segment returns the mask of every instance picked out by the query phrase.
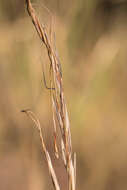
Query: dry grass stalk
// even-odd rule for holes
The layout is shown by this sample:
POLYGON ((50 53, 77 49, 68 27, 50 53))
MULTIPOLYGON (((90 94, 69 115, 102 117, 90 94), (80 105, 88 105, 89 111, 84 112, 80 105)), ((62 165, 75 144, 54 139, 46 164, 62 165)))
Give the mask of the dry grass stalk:
POLYGON ((54 186, 56 190, 60 190, 60 187, 55 173, 51 159, 48 151, 44 142, 44 140, 41 127, 40 123, 38 119, 34 113, 32 111, 28 110, 22 110, 22 112, 26 113, 29 118, 33 121, 36 127, 39 132, 41 142, 42 148, 44 152, 48 165, 49 172, 51 176, 53 183, 54 186))
MULTIPOLYGON (((49 35, 46 29, 43 25, 41 25, 39 20, 32 5, 30 0, 26 0, 26 4, 28 13, 31 18, 37 32, 43 44, 45 45, 50 63, 50 86, 52 105, 53 114, 54 136, 55 154, 58 159, 59 154, 57 146, 57 139, 56 141, 57 133, 57 125, 60 129, 61 133, 61 149, 63 162, 67 172, 68 178, 68 190, 75 190, 76 188, 76 156, 74 153, 74 160, 73 162, 72 153, 72 144, 71 139, 70 124, 66 105, 64 96, 62 78, 61 66, 57 51, 52 42, 51 39, 53 39, 52 32, 49 35)), ((56 190, 60 190, 60 187, 58 183, 57 177, 53 168, 53 165, 49 154, 45 145, 39 120, 38 120, 33 112, 29 110, 23 110, 32 120, 35 124, 39 132, 42 146, 48 165, 49 170, 52 180, 54 187, 56 190)))

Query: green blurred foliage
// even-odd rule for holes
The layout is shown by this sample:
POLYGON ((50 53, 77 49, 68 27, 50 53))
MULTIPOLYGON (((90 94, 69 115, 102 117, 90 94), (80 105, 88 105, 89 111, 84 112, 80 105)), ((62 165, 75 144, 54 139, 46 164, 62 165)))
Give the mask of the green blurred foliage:
POLYGON ((127 12, 126 14, 127 6, 127 1, 125 0, 122 1, 120 0, 115 1, 111 0, 83 0, 79 0, 81 1, 77 1, 77 5, 75 9, 74 16, 72 22, 71 28, 70 29, 70 33, 68 38, 69 42, 70 52, 74 58, 80 56, 80 52, 85 51, 86 56, 93 47, 101 35, 111 30, 113 27, 116 17, 117 19, 117 24, 120 24, 121 20, 124 20, 124 24, 126 24, 127 12), (119 18, 123 18, 121 19, 119 21, 119 18))

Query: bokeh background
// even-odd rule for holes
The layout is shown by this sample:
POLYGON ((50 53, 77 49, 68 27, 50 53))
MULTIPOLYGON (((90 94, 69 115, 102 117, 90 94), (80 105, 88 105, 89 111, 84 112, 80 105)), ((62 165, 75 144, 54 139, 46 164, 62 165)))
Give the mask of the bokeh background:
MULTIPOLYGON (((56 34, 56 43, 62 65, 64 85, 65 92, 71 124, 73 147, 77 154, 77 189, 88 190, 127 190, 127 81, 127 0, 33 0, 33 4, 42 22, 49 28, 52 26, 56 34), (55 18, 53 24, 51 14, 55 18), (47 11, 46 6, 51 12, 47 11)), ((65 171, 60 161, 54 161, 53 146, 52 115, 51 110, 50 93, 46 90, 42 81, 42 64, 48 64, 45 48, 41 44, 25 8, 24 1, 18 0, 0 0, 0 190, 32 190, 53 189, 51 181, 48 172, 46 162, 43 155, 37 131, 34 129, 33 125, 24 114, 20 112, 23 109, 28 108, 35 112, 41 122, 45 140, 50 153, 54 162, 56 171, 63 188, 65 190, 67 185, 65 171)), ((49 82, 46 73, 47 84, 49 82)))

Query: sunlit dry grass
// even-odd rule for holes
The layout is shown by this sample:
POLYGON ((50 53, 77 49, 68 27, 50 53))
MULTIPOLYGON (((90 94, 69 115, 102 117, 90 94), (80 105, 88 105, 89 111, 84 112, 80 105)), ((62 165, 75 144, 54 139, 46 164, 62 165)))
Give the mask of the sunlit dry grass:
MULTIPOLYGON (((57 44, 62 62, 64 86, 68 106, 72 129, 72 135, 74 147, 77 153, 77 177, 78 175, 77 183, 78 189, 95 189, 99 190, 106 189, 126 189, 126 159, 127 155, 126 146, 126 126, 127 122, 126 115, 126 55, 126 27, 123 32, 116 32, 116 29, 110 34, 101 37, 87 57, 79 59, 75 65, 71 61, 71 59, 68 54, 67 43, 67 37, 69 29, 67 25, 57 17, 55 27, 56 28, 57 44), (113 47, 113 52, 108 50, 113 47)), ((49 137, 53 132, 51 128, 52 119, 49 120, 52 116, 50 109, 50 94, 46 90, 43 83, 41 82, 42 76, 42 70, 40 62, 47 63, 47 58, 44 50, 41 51, 41 46, 36 34, 31 25, 31 22, 26 13, 25 18, 18 20, 12 24, 5 23, 1 23, 0 34, 0 61, 0 89, 1 93, 0 104, 0 153, 1 157, 0 173, 1 179, 0 187, 2 188, 6 184, 6 189, 22 189, 26 188, 31 190, 38 189, 45 189, 49 183, 47 168, 43 159, 43 155, 40 155, 40 143, 38 139, 38 134, 31 126, 32 124, 19 112, 23 108, 28 108, 32 109, 36 112, 42 123, 44 123, 43 128, 47 146, 51 155, 53 154, 50 145, 52 141, 49 137), (8 183, 5 183, 7 179, 11 179, 8 183)), ((60 164, 55 165, 57 173, 64 174, 60 177, 60 181, 65 180, 65 172, 62 173, 60 164)), ((48 76, 46 70, 46 78, 48 76)), ((52 189, 51 184, 49 189, 52 189)))

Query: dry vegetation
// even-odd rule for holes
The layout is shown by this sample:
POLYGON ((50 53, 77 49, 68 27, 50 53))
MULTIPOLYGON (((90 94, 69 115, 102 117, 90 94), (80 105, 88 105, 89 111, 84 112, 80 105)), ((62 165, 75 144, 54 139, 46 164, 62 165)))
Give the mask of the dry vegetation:
MULTIPOLYGON (((100 6, 96 9, 97 3, 108 1, 100 0, 76 1, 76 8, 72 9, 72 4, 67 1, 59 1, 59 7, 57 5, 58 1, 40 0, 40 4, 35 0, 33 5, 41 24, 45 23, 47 28, 46 32, 54 55, 56 54, 55 44, 50 42, 56 41, 58 53, 62 64, 64 87, 71 125, 73 148, 77 153, 77 172, 76 189, 91 190, 126 190, 127 188, 127 123, 127 90, 126 86, 127 76, 127 53, 127 40, 126 11, 125 0, 121 1, 121 5, 114 6, 116 1, 110 0, 113 2, 112 6, 100 6), (55 12, 55 25, 52 21, 52 30, 50 30, 51 14, 42 6, 44 5, 55 12), (54 33, 55 28, 56 37, 51 39, 51 33, 54 33), (68 51, 68 43, 70 47, 73 52, 68 51), (72 28, 72 16, 74 20, 74 25, 72 28), (76 52, 76 56, 72 56, 74 52, 76 52), (73 15, 69 14, 71 10, 73 15)), ((42 132, 46 148, 50 155, 59 185, 61 189, 68 189, 68 175, 62 159, 61 146, 61 133, 56 116, 59 111, 54 110, 51 97, 55 96, 55 80, 49 59, 46 47, 34 28, 24 6, 24 1, 18 0, 0 0, 1 19, 0 36, 0 139, 0 190, 20 190, 29 189, 27 190, 53 189, 52 183, 50 179, 44 152, 40 144, 40 139, 38 135, 38 121, 38 117, 42 128, 42 132), (55 137, 52 116, 52 109, 53 111, 57 127, 56 152, 53 145, 55 137), (36 124, 32 123, 25 115, 20 112, 24 108, 29 108, 27 114, 35 120, 36 124), (43 64, 43 69, 46 83, 44 84, 43 74, 41 64, 43 64), (56 158, 57 154, 58 147, 59 159, 56 158), (31 127, 35 125, 35 130, 31 127)), ((57 96, 59 104, 59 91, 57 96)))
MULTIPOLYGON (((50 90, 52 106, 53 117, 54 135, 54 155, 55 153, 57 159, 61 159, 59 158, 60 156, 63 161, 63 163, 66 169, 67 174, 68 178, 68 190, 75 190, 76 188, 76 154, 74 154, 74 158, 73 159, 72 146, 71 137, 70 126, 67 108, 65 101, 63 89, 62 76, 61 64, 59 59, 57 50, 54 44, 55 44, 54 34, 51 27, 50 35, 49 35, 46 28, 43 24, 41 24, 37 16, 35 11, 32 6, 30 0, 26 0, 26 4, 28 13, 31 18, 37 32, 42 43, 45 45, 48 55, 50 67, 50 80, 49 78, 50 83, 50 87, 47 87, 44 73, 43 72, 44 77, 44 81, 45 87, 49 90, 50 90), (58 126, 61 134, 59 141, 60 142, 57 142, 58 130, 58 126), (60 150, 58 150, 58 143, 60 144, 60 150), (59 153, 61 150, 61 154, 59 153)), ((35 115, 31 110, 22 110, 22 112, 26 113, 32 120, 36 126, 39 132, 42 148, 43 151, 48 165, 49 172, 51 176, 54 187, 56 190, 60 190, 61 188, 57 178, 51 158, 45 144, 43 135, 40 122, 35 115)))

